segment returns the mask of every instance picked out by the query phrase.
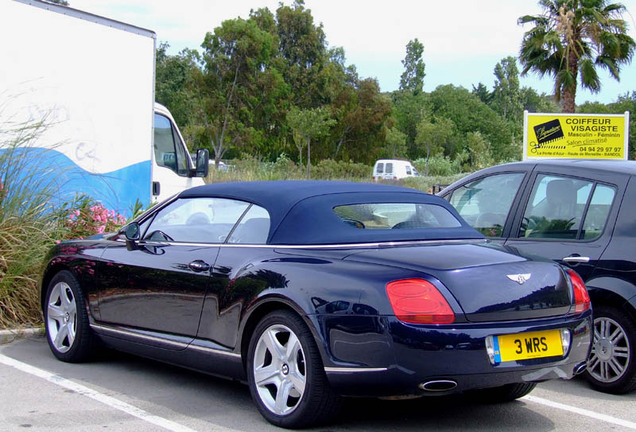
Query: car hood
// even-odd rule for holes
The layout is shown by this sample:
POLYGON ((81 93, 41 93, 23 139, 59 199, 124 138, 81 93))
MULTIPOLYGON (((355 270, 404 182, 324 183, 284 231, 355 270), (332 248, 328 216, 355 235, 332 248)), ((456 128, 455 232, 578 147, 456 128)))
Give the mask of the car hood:
POLYGON ((467 320, 475 322, 529 319, 561 315, 568 312, 571 304, 569 284, 563 271, 559 265, 550 261, 537 261, 509 253, 496 246, 483 244, 435 244, 426 246, 400 247, 361 251, 347 256, 346 260, 398 267, 425 274, 416 277, 433 277, 444 285, 462 308, 467 320))

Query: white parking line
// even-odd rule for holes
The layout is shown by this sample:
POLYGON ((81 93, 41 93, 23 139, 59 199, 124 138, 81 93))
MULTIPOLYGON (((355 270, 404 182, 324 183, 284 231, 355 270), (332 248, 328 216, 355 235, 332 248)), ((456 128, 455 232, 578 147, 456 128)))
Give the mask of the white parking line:
MULTIPOLYGON (((85 386, 76 383, 62 377, 0 354, 0 362, 6 365, 35 376, 62 387, 68 389, 102 403, 110 407, 121 411, 147 422, 173 432, 196 432, 195 430, 162 417, 156 416, 134 406, 110 396, 98 392, 85 386)), ((216 426, 210 427, 206 424, 206 430, 216 432, 231 432, 234 430, 216 426)))
POLYGON ((597 420, 636 430, 636 423, 632 422, 593 411, 575 407, 552 401, 542 398, 530 395, 529 395, 519 399, 526 401, 554 408, 570 412, 591 418, 597 420))

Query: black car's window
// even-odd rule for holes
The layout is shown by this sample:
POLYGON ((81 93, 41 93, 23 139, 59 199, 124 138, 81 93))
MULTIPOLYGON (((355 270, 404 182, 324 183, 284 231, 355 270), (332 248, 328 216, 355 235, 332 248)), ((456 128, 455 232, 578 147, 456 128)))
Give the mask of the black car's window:
POLYGON ((613 187, 598 184, 595 188, 590 205, 584 219, 583 228, 583 238, 588 239, 592 239, 598 237, 602 232, 606 224, 607 220, 616 191, 613 187))
POLYGON ((270 220, 268 212, 264 209, 256 205, 252 205, 231 234, 228 240, 228 243, 250 244, 265 244, 267 241, 270 225, 270 220))
POLYGON ((464 185, 453 191, 447 199, 458 211, 461 216, 472 226, 483 234, 490 237, 498 237, 502 235, 502 230, 515 197, 523 179, 524 173, 503 173, 482 178, 464 185))
POLYGON ((461 223, 444 207, 432 204, 400 203, 374 203, 370 204, 358 204, 334 207, 334 212, 346 223, 360 229, 398 229, 421 228, 451 228, 460 227, 461 223))
POLYGON ((596 184, 592 181, 552 175, 538 175, 534 184, 530 198, 524 213, 524 218, 519 231, 519 237, 533 238, 576 239, 580 238, 591 239, 599 236, 603 229, 615 194, 614 188, 604 185, 596 184), (585 212, 589 201, 589 209, 585 212))
POLYGON ((186 198, 176 200, 158 212, 145 232, 144 239, 151 241, 160 241, 199 243, 223 243, 237 222, 245 212, 250 204, 245 202, 227 199, 211 198, 186 198))

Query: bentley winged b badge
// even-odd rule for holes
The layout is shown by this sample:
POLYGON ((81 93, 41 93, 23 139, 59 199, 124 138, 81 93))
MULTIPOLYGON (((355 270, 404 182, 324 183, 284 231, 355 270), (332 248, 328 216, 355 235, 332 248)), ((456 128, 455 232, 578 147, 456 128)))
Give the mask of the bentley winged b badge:
POLYGON ((517 274, 507 275, 508 278, 513 281, 519 283, 517 284, 523 285, 526 281, 530 279, 531 275, 531 273, 526 273, 528 274, 517 274))

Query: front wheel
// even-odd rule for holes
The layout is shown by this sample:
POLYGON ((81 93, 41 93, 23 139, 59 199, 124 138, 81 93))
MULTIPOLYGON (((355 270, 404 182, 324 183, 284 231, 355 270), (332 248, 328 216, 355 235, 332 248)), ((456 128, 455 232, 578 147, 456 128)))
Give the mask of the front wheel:
POLYGON ((53 354, 60 360, 68 362, 79 362, 87 360, 92 354, 95 343, 95 339, 90 328, 83 294, 75 277, 68 271, 62 271, 55 275, 49 284, 46 295, 44 308, 43 312, 48 343, 53 354))
POLYGON ((616 308, 605 306, 594 307, 594 340, 588 365, 585 376, 590 385, 595 389, 606 393, 621 394, 628 392, 636 388, 636 368, 634 361, 636 354, 636 323, 624 312, 616 308))
POLYGON ((300 317, 290 311, 274 311, 263 318, 256 328, 250 341, 247 363, 248 381, 251 395, 262 415, 271 423, 277 426, 289 428, 302 428, 326 422, 339 412, 340 398, 330 387, 324 371, 320 355, 310 331, 300 317))

